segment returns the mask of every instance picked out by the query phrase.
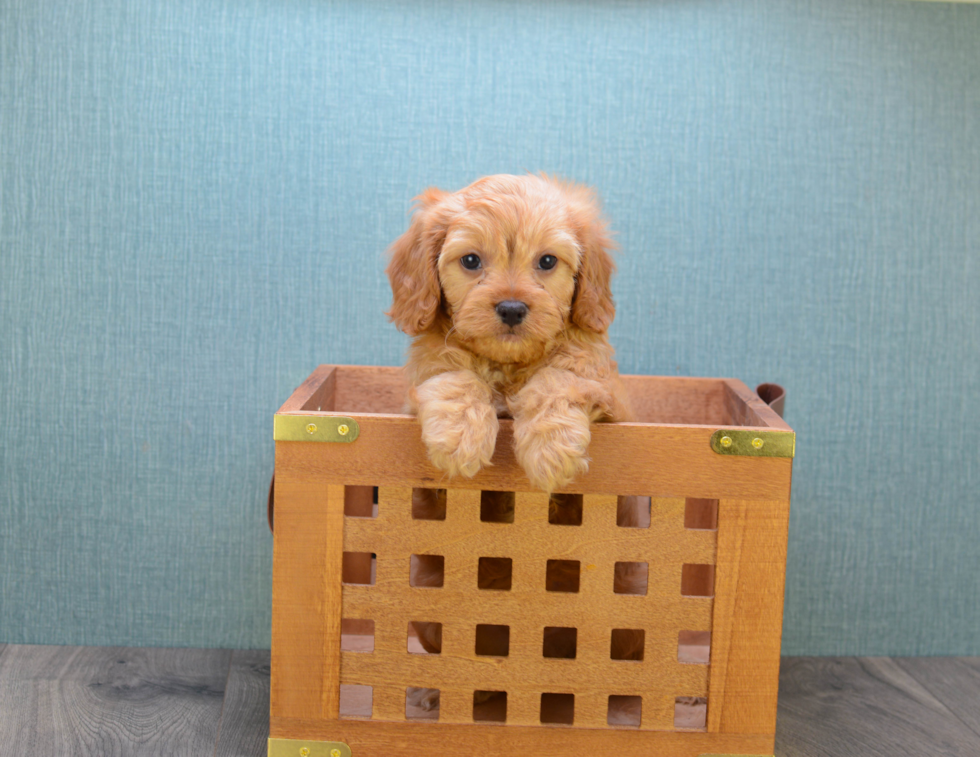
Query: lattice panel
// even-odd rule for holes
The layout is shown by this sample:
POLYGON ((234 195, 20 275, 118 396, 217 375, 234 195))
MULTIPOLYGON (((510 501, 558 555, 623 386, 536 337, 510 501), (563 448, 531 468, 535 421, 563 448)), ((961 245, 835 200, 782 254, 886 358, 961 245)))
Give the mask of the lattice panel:
POLYGON ((611 722, 645 729, 672 730, 686 724, 677 718, 679 697, 701 704, 707 695, 708 664, 696 651, 711 631, 711 581, 716 551, 716 532, 692 515, 690 499, 652 499, 649 527, 617 526, 617 497, 585 495, 580 526, 549 524, 549 495, 516 493, 513 523, 481 521, 481 491, 447 490, 443 521, 412 518, 412 488, 381 488, 373 517, 344 517, 345 580, 341 610, 345 625, 340 674, 342 714, 395 722, 415 718, 443 723, 501 722, 523 725, 556 722, 594 728, 610 728, 610 702, 633 713, 611 722), (635 563, 633 576, 646 575, 645 594, 615 593, 616 563, 635 563), (615 632, 642 632, 642 659, 612 659, 615 632), (413 560, 422 560, 431 583, 441 570, 441 586, 411 586, 413 560), (438 709, 424 710, 418 693, 406 703, 408 687, 438 690, 438 709), (430 654, 415 636, 412 623, 441 624, 441 640, 428 625, 430 654), (479 589, 481 560, 502 586, 511 588, 479 589), (545 657, 545 629, 555 636, 564 657, 545 657), (474 692, 506 692, 489 696, 474 692))

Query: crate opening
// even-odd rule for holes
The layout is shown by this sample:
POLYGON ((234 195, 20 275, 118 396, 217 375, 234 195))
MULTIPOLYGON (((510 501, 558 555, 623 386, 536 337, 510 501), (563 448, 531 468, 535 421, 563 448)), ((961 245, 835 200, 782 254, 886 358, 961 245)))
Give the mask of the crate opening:
POLYGON ((446 520, 447 504, 447 496, 446 489, 412 488, 412 500, 411 515, 413 519, 442 521, 446 520))
POLYGON ((546 724, 573 725, 574 721, 574 694, 566 693, 541 693, 540 722, 546 724))
POLYGON ((510 627, 506 625, 484 624, 477 624, 475 636, 475 654, 481 656, 509 657, 510 627))
POLYGON ((417 687, 408 687, 406 691, 405 716, 407 720, 416 720, 437 721, 439 717, 440 689, 417 687))
POLYGON ((340 684, 339 699, 339 718, 371 718, 373 707, 373 687, 364 685, 340 684))
POLYGON ((652 501, 650 497, 646 496, 630 495, 632 496, 618 496, 617 501, 617 525, 621 527, 634 528, 649 528, 651 524, 651 517, 652 501))
POLYGON ((711 564, 683 564, 682 568, 681 595, 686 596, 712 597, 714 593, 715 566, 711 564))
POLYGON ((374 585, 376 580, 376 563, 377 557, 375 553, 361 552, 348 552, 344 551, 342 562, 342 582, 346 584, 374 585))
POLYGON ((547 658, 568 659, 575 659, 577 652, 577 629, 573 627, 545 627, 543 633, 543 657, 547 658))
POLYGON ((478 588, 482 590, 495 590, 510 591, 512 584, 512 558, 494 557, 480 557, 478 563, 478 588))
POLYGON ((514 523, 515 511, 515 493, 504 491, 481 491, 481 500, 480 520, 484 522, 505 523, 510 524, 514 523))
POLYGON ((407 652, 414 654, 440 654, 442 649, 442 635, 443 625, 439 622, 430 622, 412 621, 408 623, 407 646, 407 652))
POLYGON ((647 562, 616 562, 614 572, 614 593, 621 594, 645 596, 647 593, 649 566, 647 562))
POLYGON ((614 660, 635 661, 640 661, 644 659, 645 629, 613 629, 611 633, 610 658, 614 660))
POLYGON ((473 720, 477 722, 497 722, 502 723, 506 722, 507 704, 507 692, 503 691, 476 690, 474 693, 473 720))
POLYGON ((707 631, 695 631, 683 630, 678 632, 678 652, 677 656, 678 662, 686 664, 710 664, 710 645, 711 633, 707 631))
POLYGON ((375 620, 363 619, 341 618, 341 650, 353 652, 373 652, 375 647, 375 620))
POLYGON ((642 715, 642 697, 634 695, 610 695, 608 699, 607 724, 613 726, 640 728, 642 715))
POLYGON ((718 530, 718 499, 706 499, 686 498, 685 503, 685 528, 696 530, 718 530))
POLYGON ((695 729, 704 730, 706 726, 707 702, 706 697, 688 696, 679 696, 675 698, 674 717, 674 727, 680 729, 695 729))
POLYGON ((409 581, 411 587, 425 587, 438 588, 444 586, 445 564, 445 557, 440 555, 424 555, 412 554, 410 560, 410 572, 409 581))
POLYGON ((344 515, 348 517, 374 518, 378 517, 378 487, 368 486, 346 486, 344 493, 344 515))
POLYGON ((564 525, 581 526, 583 517, 583 495, 579 494, 552 493, 549 497, 548 518, 550 524, 557 525, 564 525))
POLYGON ((546 568, 546 590, 552 592, 578 593, 580 584, 580 562, 572 560, 548 560, 546 568))

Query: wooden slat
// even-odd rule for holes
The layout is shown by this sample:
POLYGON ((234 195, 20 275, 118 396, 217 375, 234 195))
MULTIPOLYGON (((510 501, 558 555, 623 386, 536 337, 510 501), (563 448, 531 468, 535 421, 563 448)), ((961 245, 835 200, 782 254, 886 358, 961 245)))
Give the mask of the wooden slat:
POLYGON ((0 657, 0 753, 12 755, 145 755, 149 756, 213 754, 217 736, 225 685, 231 653, 227 650, 141 649, 114 647, 64 647, 9 645, 0 657))
POLYGON ((344 486, 324 485, 321 480, 305 478, 280 460, 281 444, 277 444, 277 506, 274 545, 271 709, 274 714, 302 715, 308 717, 336 716, 338 709, 338 690, 340 642, 340 615, 329 608, 340 608, 344 486))
POLYGON ((217 744, 213 757, 242 757, 246 755, 265 755, 269 732, 268 728, 270 677, 270 652, 266 650, 239 650, 233 652, 228 676, 217 744))
POLYGON ((708 730, 715 732, 740 733, 773 733, 775 729, 789 505, 788 501, 757 501, 721 500, 719 504, 718 549, 711 645, 710 687, 708 699, 708 730))
MULTIPOLYGON (((591 494, 614 494, 717 499, 788 499, 793 460, 780 458, 754 458, 718 455, 709 448, 713 427, 656 426, 639 424, 598 424, 593 427, 589 453, 592 460, 589 472, 577 479, 563 491, 591 494)), ((512 421, 501 419, 493 465, 470 479, 457 478, 451 481, 429 463, 416 421, 408 416, 353 416, 360 424, 360 435, 353 444, 277 442, 277 477, 281 467, 301 471, 305 477, 347 484, 461 488, 506 491, 534 491, 513 455, 512 421)))
POLYGON ((282 413, 328 410, 333 410, 333 395, 335 390, 337 370, 335 365, 321 365, 296 389, 278 411, 282 413))
POLYGON ((475 754, 499 755, 524 754, 536 757, 567 757, 573 755, 612 754, 621 757, 649 757, 656 754, 665 757, 699 757, 706 754, 759 755, 772 754, 772 736, 760 735, 661 732, 626 728, 583 728, 439 723, 429 724, 348 720, 330 721, 291 719, 272 717, 270 732, 274 737, 342 741, 349 744, 356 757, 416 757, 421 754, 444 755, 448 757, 471 757, 475 754))
MULTIPOLYGON (((621 379, 629 395, 636 420, 643 423, 698 425, 758 425, 784 429, 789 427, 771 420, 775 413, 762 411, 756 403, 764 405, 754 392, 739 381, 730 379, 623 375, 621 379), (752 410, 743 408, 745 402, 752 403, 752 410)), ((309 401, 315 392, 328 396, 322 383, 328 375, 337 384, 329 386, 332 408, 340 413, 399 414, 406 412, 407 386, 401 367, 355 366, 331 366, 318 366, 307 382, 313 382, 312 390, 305 383, 279 412, 286 412, 301 407, 307 410, 315 409, 316 403, 309 401)))

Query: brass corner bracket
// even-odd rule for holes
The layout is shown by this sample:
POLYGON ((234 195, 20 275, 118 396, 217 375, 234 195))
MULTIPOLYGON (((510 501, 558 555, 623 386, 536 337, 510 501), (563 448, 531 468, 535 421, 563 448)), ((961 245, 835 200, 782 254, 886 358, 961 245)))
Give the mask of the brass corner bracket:
POLYGON ((359 425, 354 419, 340 416, 326 415, 284 415, 276 414, 274 418, 274 440, 279 441, 299 441, 345 443, 352 443, 359 437, 359 425))
POLYGON ((268 738, 268 757, 351 757, 351 750, 349 746, 342 742, 317 741, 292 739, 268 738))
POLYGON ((713 451, 718 454, 738 456, 790 458, 795 457, 795 433, 790 431, 766 431, 739 429, 718 429, 711 437, 710 444, 713 451))

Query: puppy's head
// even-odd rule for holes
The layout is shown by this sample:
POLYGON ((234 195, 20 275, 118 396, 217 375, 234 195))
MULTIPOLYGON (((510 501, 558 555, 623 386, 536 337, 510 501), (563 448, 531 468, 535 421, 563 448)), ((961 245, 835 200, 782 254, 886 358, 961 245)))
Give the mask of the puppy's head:
POLYGON ((558 182, 542 176, 489 176, 453 194, 431 188, 418 198, 411 226, 393 245, 387 273, 393 290, 393 305, 388 314, 400 329, 413 336, 432 330, 453 330, 454 335, 472 352, 501 363, 524 363, 541 355, 570 324, 597 333, 605 332, 615 315, 609 284, 614 265, 609 254, 611 243, 591 191, 581 186, 558 182))

